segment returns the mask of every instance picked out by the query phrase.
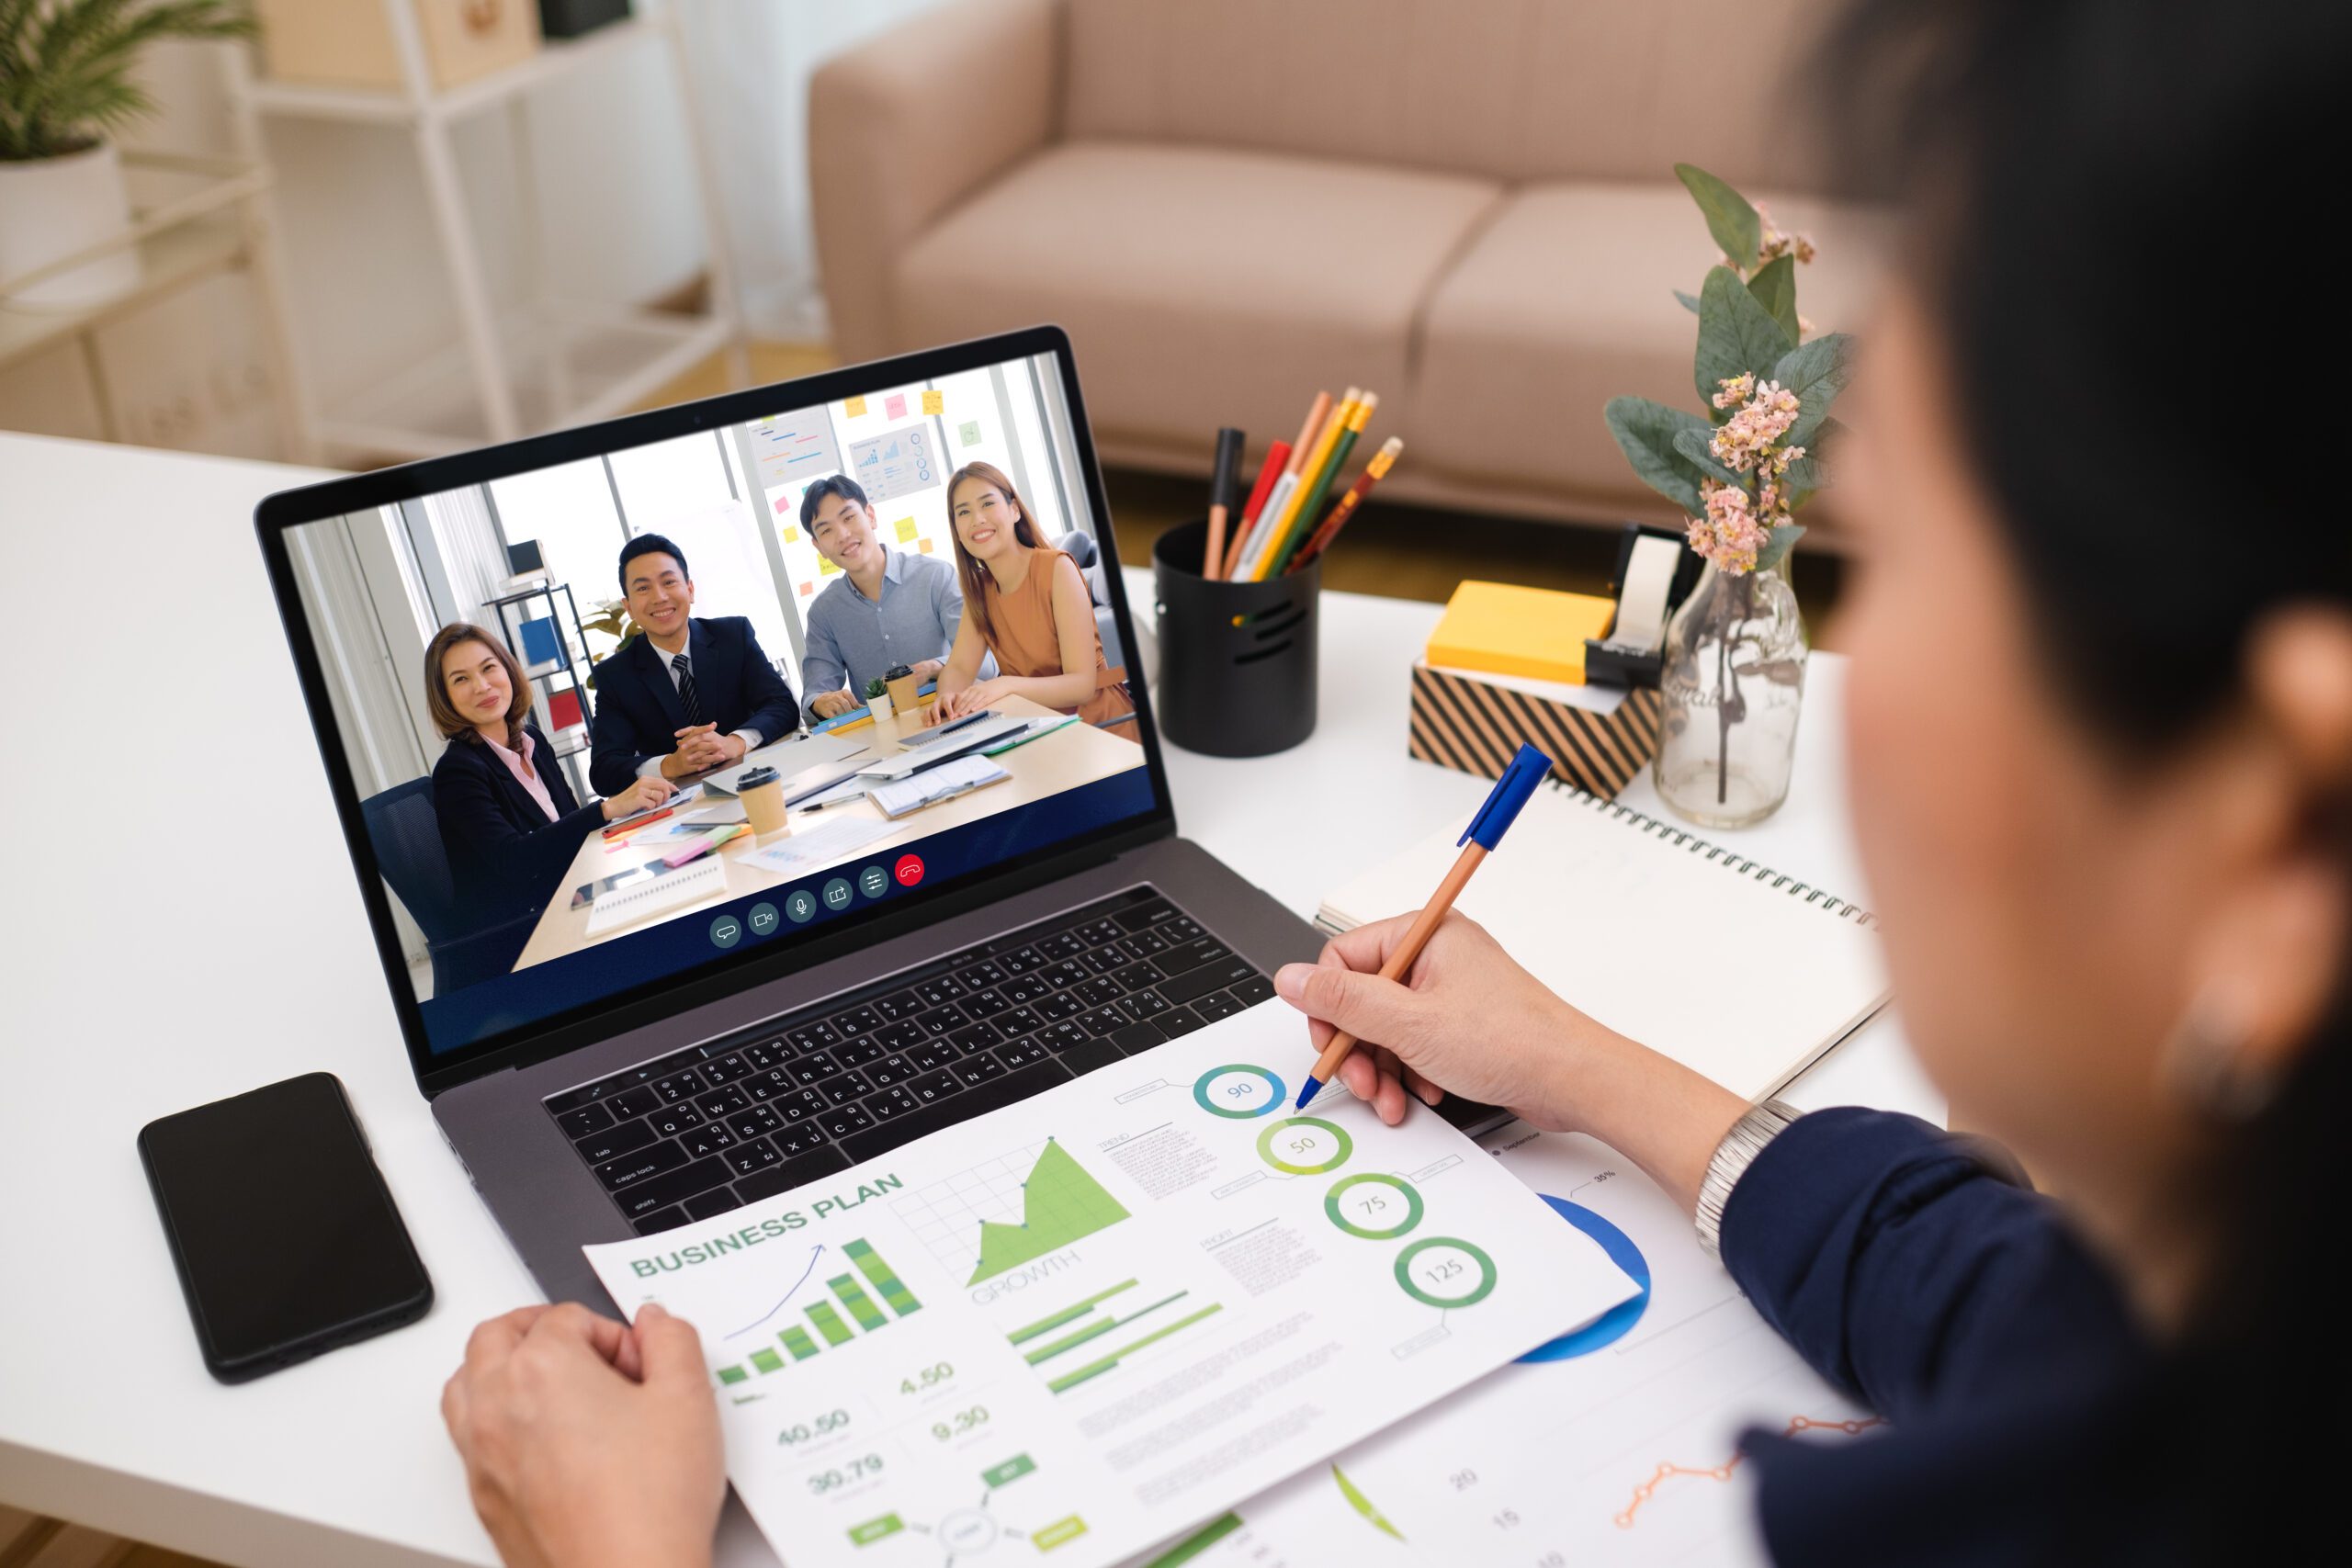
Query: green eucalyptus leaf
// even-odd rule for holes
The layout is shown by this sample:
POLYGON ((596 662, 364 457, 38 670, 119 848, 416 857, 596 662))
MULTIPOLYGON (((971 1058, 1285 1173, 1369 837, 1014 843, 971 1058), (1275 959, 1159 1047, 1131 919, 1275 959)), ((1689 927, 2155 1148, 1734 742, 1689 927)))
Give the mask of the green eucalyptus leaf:
POLYGON ((1761 267, 1747 280, 1748 290, 1781 327, 1791 342, 1795 343, 1801 339, 1802 332, 1796 306, 1795 260, 1793 254, 1784 254, 1761 267))
POLYGON ((1780 570, 1794 546, 1806 531, 1803 525, 1789 524, 1776 526, 1770 530, 1770 537, 1758 552, 1754 570, 1780 570))
POLYGON ((1800 399, 1800 414, 1783 439, 1787 445, 1810 446, 1826 421, 1835 400, 1852 377, 1854 339, 1849 333, 1832 333, 1806 343, 1783 355, 1771 368, 1771 378, 1800 399))
POLYGON ((1675 297, 1685 309, 1696 315, 1700 310, 1701 305, 1699 297, 1679 289, 1673 291, 1675 297))
POLYGON ((1704 509, 1699 490, 1700 472, 1675 449, 1678 433, 1688 430, 1703 433, 1710 427, 1700 416, 1645 399, 1623 396, 1610 400, 1604 410, 1605 420, 1632 468, 1645 485, 1695 516, 1704 509))
POLYGON ((1830 475, 1826 467, 1809 452, 1807 456, 1790 464, 1783 476, 1783 489, 1792 496, 1792 505, 1798 503, 1793 497, 1809 495, 1830 485, 1830 475))
POLYGON ((1712 430, 1703 426, 1681 429, 1676 433, 1673 445, 1676 451, 1708 477, 1746 490, 1748 485, 1747 478, 1732 469, 1714 456, 1711 448, 1712 430))
MULTIPOLYGON (((1797 345, 1730 267, 1712 268, 1702 287, 1694 378, 1702 402, 1710 408, 1723 380, 1751 373, 1760 381, 1773 374, 1774 367, 1797 345)), ((1730 411, 1714 411, 1715 419, 1727 418, 1730 411)))
POLYGON ((1690 192, 1706 220, 1711 235, 1735 267, 1743 274, 1754 266, 1761 245, 1761 220, 1754 207, 1727 183, 1689 164, 1677 164, 1673 171, 1690 192))

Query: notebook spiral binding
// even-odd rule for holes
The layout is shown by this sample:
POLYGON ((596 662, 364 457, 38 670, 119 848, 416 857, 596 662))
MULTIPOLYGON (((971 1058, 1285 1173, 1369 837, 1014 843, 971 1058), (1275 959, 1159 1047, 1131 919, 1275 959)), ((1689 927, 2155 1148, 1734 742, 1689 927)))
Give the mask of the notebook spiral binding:
POLYGON ((1793 896, 1802 897, 1807 904, 1863 927, 1876 927, 1877 917, 1859 906, 1828 894, 1826 890, 1807 885, 1681 829, 1672 824, 1598 795, 1555 776, 1546 779, 1546 786, 1588 807, 1600 810, 1654 837, 1695 854, 1702 853, 1707 861, 1793 896))

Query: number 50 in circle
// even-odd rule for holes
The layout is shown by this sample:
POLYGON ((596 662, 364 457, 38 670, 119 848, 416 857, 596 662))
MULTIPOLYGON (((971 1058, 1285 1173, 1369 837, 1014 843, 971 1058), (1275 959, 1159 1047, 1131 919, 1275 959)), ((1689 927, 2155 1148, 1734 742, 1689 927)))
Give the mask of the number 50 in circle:
POLYGON ((1258 1152, 1272 1168, 1291 1175, 1315 1175, 1332 1170, 1345 1162, 1352 1152, 1352 1140, 1345 1130, 1332 1122, 1316 1117, 1297 1116, 1276 1122, 1264 1130, 1257 1140, 1258 1152))
POLYGON ((1465 1307, 1484 1300, 1494 1290, 1498 1273, 1490 1257, 1473 1244, 1455 1238, 1431 1236, 1410 1245, 1398 1255, 1394 1269, 1399 1287, 1422 1303, 1443 1309, 1465 1307))

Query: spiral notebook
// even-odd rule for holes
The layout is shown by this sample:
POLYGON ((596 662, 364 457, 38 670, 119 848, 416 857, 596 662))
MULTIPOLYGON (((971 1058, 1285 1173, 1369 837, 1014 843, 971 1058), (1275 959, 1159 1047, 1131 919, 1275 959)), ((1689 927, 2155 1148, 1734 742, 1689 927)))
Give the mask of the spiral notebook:
MULTIPOLYGON (((1660 820, 1554 780, 1527 805, 1502 848, 1485 861, 1454 906, 1487 927, 1514 957, 1554 991, 1603 1023, 1681 1062, 1752 1101, 1768 1097, 1876 1013, 1890 996, 1872 916, 1852 904, 1660 820)), ((1419 910, 1455 859, 1467 818, 1326 897, 1316 922, 1334 934, 1368 921, 1419 910)))

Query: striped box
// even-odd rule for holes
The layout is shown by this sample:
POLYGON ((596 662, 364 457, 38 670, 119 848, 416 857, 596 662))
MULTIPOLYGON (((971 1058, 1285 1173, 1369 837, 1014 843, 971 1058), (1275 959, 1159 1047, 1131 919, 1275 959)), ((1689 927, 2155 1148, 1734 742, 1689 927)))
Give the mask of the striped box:
POLYGON ((1434 667, 1417 661, 1412 676, 1408 749, 1411 757, 1491 778, 1498 777, 1521 744, 1532 743, 1555 760, 1554 775, 1604 798, 1614 796, 1653 757, 1657 747, 1661 697, 1656 690, 1629 691, 1612 712, 1605 714, 1542 694, 1539 682, 1482 677, 1434 667))

